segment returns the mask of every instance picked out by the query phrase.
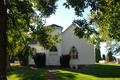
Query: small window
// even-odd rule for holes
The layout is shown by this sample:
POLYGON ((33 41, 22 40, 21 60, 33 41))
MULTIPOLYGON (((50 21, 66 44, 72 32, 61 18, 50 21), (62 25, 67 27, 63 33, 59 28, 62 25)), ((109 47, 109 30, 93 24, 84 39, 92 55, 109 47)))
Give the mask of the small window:
POLYGON ((78 59, 78 53, 77 49, 73 46, 70 50, 69 55, 70 53, 71 59, 78 59))
POLYGON ((50 50, 50 51, 54 51, 57 52, 57 50, 56 46, 53 46, 50 50))

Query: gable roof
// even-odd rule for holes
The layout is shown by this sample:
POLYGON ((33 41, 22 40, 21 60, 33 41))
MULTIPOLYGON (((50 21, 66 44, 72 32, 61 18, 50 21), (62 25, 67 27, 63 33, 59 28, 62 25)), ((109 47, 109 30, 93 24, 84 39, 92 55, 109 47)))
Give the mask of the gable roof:
POLYGON ((77 27, 75 24, 71 24, 63 33, 62 31, 62 34, 68 30, 72 25, 75 25, 77 27))

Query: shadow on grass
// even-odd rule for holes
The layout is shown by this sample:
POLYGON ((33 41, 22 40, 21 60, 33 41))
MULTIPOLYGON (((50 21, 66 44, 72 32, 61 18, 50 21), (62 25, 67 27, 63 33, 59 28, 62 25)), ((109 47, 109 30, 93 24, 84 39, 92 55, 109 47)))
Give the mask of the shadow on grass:
POLYGON ((120 65, 115 65, 117 64, 112 65, 106 64, 95 64, 99 67, 86 67, 86 69, 80 69, 74 70, 68 69, 70 70, 66 69, 68 70, 62 70, 62 72, 58 70, 57 73, 59 80, 65 80, 66 78, 69 79, 67 78, 72 79, 74 80, 74 79, 78 73, 85 74, 86 75, 90 75, 101 78, 120 78, 120 65), (64 71, 68 71, 69 72, 64 72, 64 71))
POLYGON ((14 70, 15 71, 7 72, 7 76, 8 80, 45 80, 47 75, 48 71, 47 69, 40 69, 33 67, 21 67, 17 66, 19 67, 12 67, 14 70))

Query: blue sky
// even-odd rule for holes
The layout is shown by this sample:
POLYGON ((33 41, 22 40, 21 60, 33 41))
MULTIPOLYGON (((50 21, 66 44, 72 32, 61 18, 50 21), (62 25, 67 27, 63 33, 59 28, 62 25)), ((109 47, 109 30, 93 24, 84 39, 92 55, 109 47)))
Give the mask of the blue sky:
MULTIPOLYGON (((63 31, 67 29, 66 28, 70 26, 72 23, 74 19, 84 19, 76 16, 73 8, 67 9, 65 9, 64 5, 63 7, 63 2, 64 4, 65 0, 60 0, 56 3, 58 4, 58 9, 57 9, 55 14, 51 15, 50 17, 46 19, 46 25, 56 24, 62 26, 63 27, 63 31)), ((102 43, 101 46, 101 54, 104 54, 106 50, 104 47, 106 44, 102 43)), ((90 14, 89 9, 86 9, 83 16, 84 18, 88 18, 89 12, 90 14)))
MULTIPOLYGON (((56 24, 62 26, 63 27, 63 31, 72 24, 73 20, 75 19, 79 19, 81 18, 76 16, 73 8, 67 9, 66 7, 66 10, 64 5, 63 7, 64 0, 60 0, 56 3, 58 3, 58 9, 56 11, 55 15, 51 15, 50 18, 49 18, 45 21, 47 22, 46 25, 56 24)), ((87 16, 86 12, 85 14, 84 12, 84 16, 87 16)), ((89 15, 89 12, 88 13, 89 15)))

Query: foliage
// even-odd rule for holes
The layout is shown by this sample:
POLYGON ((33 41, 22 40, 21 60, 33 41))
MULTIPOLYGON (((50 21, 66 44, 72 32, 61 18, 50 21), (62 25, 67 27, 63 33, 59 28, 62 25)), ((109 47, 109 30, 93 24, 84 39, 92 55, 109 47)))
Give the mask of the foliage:
POLYGON ((1 77, 0 78, 2 80, 6 80, 6 77, 4 77, 6 74, 5 70, 6 62, 6 54, 11 53, 13 53, 15 49, 19 47, 20 46, 25 45, 27 41, 36 40, 42 45, 42 47, 46 48, 46 49, 50 48, 50 44, 51 46, 53 45, 60 42, 62 40, 57 38, 59 35, 57 34, 53 36, 49 33, 53 31, 52 29, 43 28, 45 23, 43 19, 50 16, 52 14, 54 14, 57 8, 56 2, 58 1, 56 0, 0 0, 0 24, 1 22, 0 29, 0 38, 1 36, 0 43, 0 53, 1 51, 0 58, 0 76, 3 76, 1 77), (36 12, 36 11, 40 11, 38 15, 36 12), (52 37, 51 39, 49 38, 52 37), (28 40, 29 39, 31 40, 28 40), (55 40, 57 41, 54 41, 55 40))
POLYGON ((102 55, 103 60, 105 60, 105 54, 102 55))
POLYGON ((35 40, 37 40, 39 46, 45 47, 43 48, 45 49, 49 49, 53 46, 54 46, 62 41, 63 40, 59 38, 57 38, 61 35, 57 33, 58 34, 52 34, 54 35, 50 34, 56 29, 54 28, 50 28, 52 27, 44 26, 46 27, 41 27, 36 30, 36 34, 34 36, 34 33, 31 35, 36 37, 35 38, 35 40), (45 38, 46 39, 41 39, 41 38, 45 38))
POLYGON ((44 67, 46 64, 46 57, 45 53, 35 53, 37 54, 33 55, 33 57, 35 64, 39 67, 44 67))
POLYGON ((101 60, 101 55, 100 48, 95 48, 95 62, 99 63, 99 60, 101 60))
POLYGON ((55 29, 45 26, 44 27, 44 23, 43 18, 47 17, 54 13, 55 13, 56 7, 56 3, 55 5, 56 0, 51 1, 53 2, 41 0, 33 1, 32 0, 28 1, 21 1, 17 0, 19 1, 9 2, 7 3, 10 5, 14 5, 16 6, 12 6, 9 8, 8 6, 8 14, 7 12, 8 17, 8 21, 7 26, 8 26, 7 33, 8 39, 7 37, 8 41, 8 46, 7 44, 8 49, 14 50, 12 49, 16 47, 16 45, 18 45, 25 44, 29 37, 30 40, 28 41, 33 40, 37 40, 38 43, 39 41, 40 46, 45 47, 43 48, 50 49, 48 48, 52 45, 59 44, 57 43, 61 42, 61 39, 58 39, 59 35, 60 34, 51 35, 51 34, 54 30, 55 29), (38 14, 34 11, 38 10, 42 13, 40 14, 38 14), (39 3, 41 4, 38 4, 39 3), (47 13, 48 12, 50 13, 47 13))
POLYGON ((64 55, 60 56, 60 61, 61 67, 68 67, 69 65, 70 60, 71 56, 68 54, 66 55, 64 55))
POLYGON ((18 57, 19 61, 20 61, 20 65, 25 66, 29 65, 28 64, 28 57, 33 55, 34 51, 35 53, 35 48, 31 48, 31 47, 27 45, 23 45, 16 48, 19 48, 17 49, 16 50, 15 56, 18 57))
POLYGON ((112 51, 113 54, 117 55, 120 51, 120 45, 119 47, 120 43, 119 41, 112 40, 114 41, 107 41, 105 48, 107 48, 107 51, 112 51))
POLYGON ((57 51, 57 50, 56 46, 52 46, 49 50, 50 51, 57 51))
POLYGON ((18 61, 18 58, 11 54, 9 56, 9 61, 10 63, 14 63, 14 61, 18 61))
MULTIPOLYGON (((71 5, 72 8, 74 8, 75 12, 75 13, 78 17, 82 17, 83 15, 83 13, 89 6, 90 10, 89 20, 85 19, 81 20, 82 19, 74 20, 73 23, 78 25, 74 31, 75 31, 75 36, 76 34, 79 38, 83 38, 89 42, 89 43, 93 44, 97 45, 96 46, 100 44, 100 42, 112 41, 119 42, 120 40, 120 31, 119 33, 120 27, 119 29, 120 23, 119 24, 120 18, 120 14, 119 16, 120 11, 119 6, 120 8, 119 4, 120 6, 120 1, 118 0, 67 0, 66 4, 65 2, 64 5, 65 7, 69 9, 71 5)), ((113 48, 115 47, 110 47, 113 48)))
POLYGON ((28 41, 35 39, 40 43, 43 47, 48 49, 49 48, 45 46, 49 46, 53 44, 51 43, 55 44, 60 41, 58 40, 55 38, 59 36, 57 33, 54 40, 53 38, 54 38, 51 34, 52 31, 53 33, 53 29, 49 27, 48 29, 48 27, 44 27, 44 23, 43 18, 48 17, 52 14, 55 13, 57 5, 55 4, 56 0, 52 0, 52 3, 51 1, 37 0, 38 1, 32 0, 27 1, 25 0, 9 0, 11 1, 6 0, 5 3, 6 1, 7 9, 8 9, 7 14, 8 18, 7 23, 7 49, 11 51, 12 49, 13 51, 15 47, 24 44, 26 44, 26 40, 27 42, 29 37, 30 40, 28 41), (40 14, 37 14, 36 11, 39 10, 40 12, 40 14), (49 37, 53 37, 50 39, 49 41, 49 37))
POLYGON ((110 50, 107 54, 107 56, 106 56, 108 61, 110 62, 114 60, 113 59, 112 52, 110 50))

